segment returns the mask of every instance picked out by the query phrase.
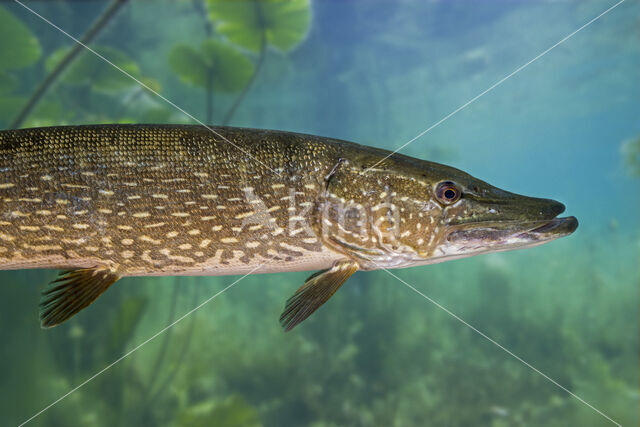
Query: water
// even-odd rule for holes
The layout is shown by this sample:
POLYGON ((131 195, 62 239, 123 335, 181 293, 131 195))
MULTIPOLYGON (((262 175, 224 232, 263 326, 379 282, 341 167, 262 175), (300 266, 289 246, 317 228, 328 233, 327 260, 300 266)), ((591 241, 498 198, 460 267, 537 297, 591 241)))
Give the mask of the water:
MULTIPOLYGON (((640 180, 625 163, 622 143, 640 138, 640 56, 639 3, 626 1, 402 150, 405 154, 451 164, 507 190, 561 200, 582 223, 574 235, 538 248, 484 256, 395 272, 399 277, 622 425, 638 425, 638 286, 640 282, 640 180)), ((610 421, 386 273, 357 273, 330 302, 292 332, 284 334, 277 321, 285 301, 309 273, 249 276, 30 421, 30 425, 362 425, 492 425, 613 425, 610 421)), ((254 83, 231 119, 232 125, 283 129, 337 137, 389 149, 400 146, 616 3, 599 1, 488 2, 402 1, 348 2, 313 0, 309 33, 283 53, 270 44, 254 83)), ((121 281, 89 308, 56 329, 41 330, 37 318, 38 290, 56 276, 54 271, 14 271, 0 274, 1 424, 15 425, 27 420, 238 278, 130 278, 121 281)), ((205 37, 222 38, 221 27, 209 27, 200 2, 133 2, 120 9, 94 42, 109 57, 200 120, 220 124, 239 91, 220 92, 234 77, 223 77, 208 112, 205 89, 185 81, 193 77, 169 61, 176 43, 198 48, 205 37)), ((189 122, 182 113, 109 69, 107 64, 89 61, 50 89, 22 126, 108 122, 189 122)), ((0 123, 6 129, 46 74, 48 57, 72 41, 15 3, 0 5, 25 25, 5 25, 0 50, 0 123)), ((29 6, 75 36, 80 36, 105 8, 103 2, 28 2, 29 6)), ((304 12, 294 20, 304 29, 304 12)), ((249 52, 250 62, 259 62, 259 54, 249 52)), ((186 68, 197 69, 196 58, 186 68)))

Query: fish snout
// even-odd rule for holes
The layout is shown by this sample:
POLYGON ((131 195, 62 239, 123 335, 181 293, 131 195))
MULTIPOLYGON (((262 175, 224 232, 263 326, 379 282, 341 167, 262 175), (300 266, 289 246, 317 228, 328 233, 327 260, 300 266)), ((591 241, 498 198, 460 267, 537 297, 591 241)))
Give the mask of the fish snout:
POLYGON ((542 199, 543 201, 542 205, 539 212, 540 219, 543 220, 553 219, 566 210, 565 205, 561 203, 554 200, 548 199, 542 199))

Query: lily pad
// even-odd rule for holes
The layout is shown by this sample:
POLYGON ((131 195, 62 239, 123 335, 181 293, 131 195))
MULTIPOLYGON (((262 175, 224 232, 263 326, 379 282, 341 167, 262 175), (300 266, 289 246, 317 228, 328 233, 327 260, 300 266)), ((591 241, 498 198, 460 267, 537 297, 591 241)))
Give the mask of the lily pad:
POLYGON ((309 0, 208 0, 209 13, 212 20, 218 22, 217 31, 227 37, 229 41, 252 51, 259 51, 263 42, 282 51, 288 51, 296 47, 306 36, 310 27, 311 15, 309 0))
POLYGON ((213 90, 219 92, 234 92, 240 90, 247 84, 254 72, 254 65, 243 53, 225 43, 209 39, 204 41, 199 49, 183 44, 176 45, 169 54, 169 65, 183 81, 199 87, 207 87, 208 78, 211 72, 213 90))
POLYGON ((15 69, 23 68, 33 64, 38 60, 41 54, 41 50, 39 42, 32 32, 17 18, 2 7, 0 7, 0 41, 0 70, 15 69))
MULTIPOLYGON (((65 72, 62 81, 67 84, 74 85, 91 85, 95 90, 107 92, 122 90, 137 84, 135 81, 97 56, 90 52, 81 52, 80 57, 75 60, 65 72)), ((135 77, 139 77, 139 67, 130 57, 120 50, 111 47, 103 46, 92 48, 97 52, 122 69, 135 77)), ((65 56, 69 52, 69 48, 61 48, 50 55, 46 62, 46 67, 50 72, 65 56)))

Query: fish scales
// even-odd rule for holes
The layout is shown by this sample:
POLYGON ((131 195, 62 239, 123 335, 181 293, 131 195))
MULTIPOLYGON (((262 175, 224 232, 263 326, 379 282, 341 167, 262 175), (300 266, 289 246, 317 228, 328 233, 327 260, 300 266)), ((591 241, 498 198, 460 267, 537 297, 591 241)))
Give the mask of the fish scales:
POLYGON ((280 131, 183 125, 88 125, 0 131, 0 269, 41 268, 68 268, 44 290, 39 312, 43 328, 54 326, 66 320, 90 304, 122 276, 181 275, 211 275, 316 270, 287 302, 280 320, 286 331, 295 327, 329 299, 355 271, 425 265, 485 253, 535 246, 572 233, 578 224, 574 217, 558 218, 565 206, 553 200, 528 197, 501 190, 454 168, 340 140, 280 131))
POLYGON ((31 129, 0 132, 0 195, 1 199, 0 262, 7 268, 50 267, 90 267, 96 264, 114 265, 125 275, 202 274, 229 274, 249 271, 269 260, 268 271, 320 268, 331 264, 336 255, 326 250, 314 234, 290 230, 289 222, 295 212, 307 212, 318 199, 324 177, 335 162, 336 150, 312 136, 246 129, 216 128, 230 143, 201 126, 106 125, 31 129), (263 218, 251 218, 267 210, 271 224, 263 218))

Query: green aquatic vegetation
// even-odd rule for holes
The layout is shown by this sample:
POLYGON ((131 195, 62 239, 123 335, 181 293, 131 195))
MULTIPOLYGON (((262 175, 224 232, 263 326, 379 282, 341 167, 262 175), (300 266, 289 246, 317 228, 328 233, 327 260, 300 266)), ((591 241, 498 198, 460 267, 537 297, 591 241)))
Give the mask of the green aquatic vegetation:
POLYGON ((624 158, 625 165, 628 170, 632 176, 640 177, 640 137, 635 139, 624 142, 622 146, 622 150, 624 158))
POLYGON ((15 91, 18 86, 18 79, 11 73, 15 70, 26 68, 36 63, 41 55, 41 49, 39 41, 27 26, 0 5, 0 40, 9 41, 0 43, 0 125, 3 125, 14 112, 17 106, 24 104, 25 100, 22 96, 16 94, 15 91))
POLYGON ((9 93, 16 87, 17 81, 15 77, 10 74, 6 72, 0 71, 0 95, 3 94, 9 93))
POLYGON ((296 47, 305 37, 310 27, 311 17, 310 4, 309 0, 239 0, 235 1, 221 0, 208 0, 209 13, 212 20, 217 23, 216 31, 227 37, 229 41, 252 51, 257 52, 263 49, 264 45, 269 45, 283 51, 288 51, 296 47))
MULTIPOLYGON (((276 276, 253 277, 195 315, 192 343, 184 360, 178 358, 189 329, 187 322, 177 325, 160 372, 163 378, 177 363, 182 367, 171 382, 157 381, 162 393, 151 403, 146 403, 145 386, 163 338, 145 348, 45 415, 48 423, 67 425, 81 421, 96 425, 112 425, 129 419, 140 425, 234 425, 234 419, 246 424, 287 425, 590 425, 595 417, 587 408, 443 312, 380 272, 357 276, 330 307, 322 309, 301 328, 284 335, 276 322, 260 321, 277 317, 283 299, 305 275, 299 274, 284 282, 276 276)), ((515 257, 509 264, 470 260, 458 272, 436 266, 402 274, 407 280, 577 394, 606 408, 624 425, 634 425, 633 419, 622 419, 629 401, 619 397, 633 394, 633 366, 637 351, 627 315, 635 310, 634 290, 597 275, 580 257, 573 260, 575 265, 560 272, 553 267, 553 252, 532 263, 548 265, 551 278, 526 273, 533 266, 519 263, 515 257), (608 306, 615 306, 620 314, 603 316, 608 306), (516 274, 514 269, 525 269, 525 274, 516 274)), ((175 279, 163 279, 163 283, 140 278, 135 285, 110 290, 105 303, 86 313, 60 337, 57 330, 46 331, 62 346, 60 355, 67 362, 80 358, 75 377, 72 364, 49 375, 43 386, 55 399, 120 355, 119 349, 105 350, 103 343, 109 341, 109 330, 118 324, 117 317, 136 318, 121 308, 138 294, 150 296, 145 315, 152 328, 127 339, 129 349, 167 323, 166 301, 174 298, 170 285, 175 279)), ((189 282, 209 296, 220 289, 221 279, 201 278, 189 282)), ((180 313, 197 304, 192 302, 176 311, 180 313)), ((178 286, 183 297, 189 289, 178 286)))
POLYGON ((219 122, 223 124, 228 124, 262 68, 268 46, 284 52, 291 50, 303 41, 309 29, 311 20, 309 0, 276 1, 266 0, 236 1, 202 0, 193 3, 199 15, 204 19, 205 39, 198 48, 188 44, 177 44, 170 51, 168 58, 169 65, 182 82, 204 89, 205 93, 205 115, 207 123, 213 121, 214 104, 213 99, 215 93, 227 94, 239 92, 219 122), (257 53, 257 57, 252 61, 246 51, 257 53))
MULTIPOLYGON (((56 99, 47 99, 38 104, 34 109, 32 117, 27 122, 29 126, 51 126, 58 125, 67 121, 70 115, 68 110, 64 109, 61 103, 56 99)), ((0 125, 5 125, 10 117, 15 113, 16 109, 27 101, 26 96, 14 95, 5 95, 0 92, 0 125)))
POLYGON ((24 97, 17 95, 8 94, 4 94, 0 92, 0 124, 4 124, 10 116, 14 113, 16 109, 16 105, 22 105, 26 99, 24 97))
MULTIPOLYGON (((94 373, 97 366, 105 366, 117 356, 123 354, 140 332, 141 321, 147 310, 149 300, 147 296, 124 288, 113 290, 104 296, 110 301, 108 305, 85 317, 81 323, 72 323, 58 331, 52 329, 49 352, 58 372, 54 377, 60 385, 59 390, 71 387, 76 383, 94 373)), ((121 368, 100 379, 100 385, 95 391, 76 397, 71 403, 79 408, 89 406, 90 410, 82 411, 87 420, 103 420, 97 425, 113 425, 124 414, 143 406, 145 399, 146 384, 149 380, 141 367, 124 363, 121 368)), ((62 425, 70 424, 68 411, 53 410, 50 418, 57 421, 62 425)))
MULTIPOLYGON (((62 82, 69 85, 89 85, 94 90, 108 93, 130 88, 138 83, 113 67, 105 65, 104 60, 89 52, 83 52, 79 58, 67 69, 62 78, 62 82)), ((122 51, 109 46, 98 46, 92 48, 97 52, 134 77, 140 77, 140 72, 138 64, 122 51)), ((62 59, 68 54, 69 48, 65 47, 59 49, 50 55, 45 62, 47 71, 53 70, 62 59)))
MULTIPOLYGON (((41 50, 40 43, 31 30, 12 14, 7 11, 4 7, 0 7, 0 40, 6 41, 11 39, 11 42, 4 42, 0 43, 0 71, 19 69, 27 67, 35 63, 41 57, 41 50)), ((0 74, 1 79, 3 74, 0 74)))
MULTIPOLYGON (((66 56, 59 61, 56 67, 49 72, 35 87, 31 95, 26 101, 13 120, 10 124, 10 128, 17 128, 21 126, 33 112, 42 99, 65 69, 78 57, 78 55, 84 48, 88 44, 101 32, 121 7, 127 3, 127 0, 113 0, 98 18, 80 38, 80 42, 71 48, 66 56)), ((16 31, 20 32, 19 28, 13 26, 9 35, 14 35, 16 31)))
POLYGON ((111 354, 118 354, 122 352, 133 338, 147 304, 148 298, 143 296, 127 295, 125 290, 117 290, 105 295, 111 303, 87 316, 81 326, 75 323, 66 326, 59 331, 55 330, 48 331, 54 339, 51 343, 51 349, 54 361, 58 365, 59 371, 72 378, 85 375, 95 366, 107 362, 111 354), (68 349, 72 349, 71 357, 64 356, 68 349))
MULTIPOLYGON (((172 121, 172 111, 164 107, 160 106, 153 107, 147 108, 142 110, 139 115, 138 120, 143 123, 168 123, 172 121)), ((129 123, 133 123, 135 120, 131 119, 126 121, 129 123)))
POLYGON ((138 296, 126 298, 121 304, 119 308, 119 313, 109 331, 110 335, 108 342, 109 344, 109 352, 115 353, 119 353, 123 352, 127 344, 132 338, 148 303, 148 299, 143 297, 138 296))
POLYGON ((186 44, 180 44, 173 47, 169 54, 169 65, 182 81, 206 89, 210 87, 217 92, 229 93, 241 90, 250 80, 254 72, 254 66, 251 60, 236 48, 228 44, 216 40, 206 39, 198 49, 186 44))
MULTIPOLYGON (((177 407, 207 407, 207 403, 239 392, 257 411, 264 425, 536 425, 586 424, 594 416, 560 390, 452 318, 387 278, 385 273, 357 276, 331 306, 321 310, 300 329, 283 335, 277 326, 256 320, 273 316, 281 307, 281 297, 292 284, 280 285, 270 275, 260 279, 260 285, 244 284, 200 318, 195 328, 192 348, 182 370, 160 402, 180 401, 177 407)), ((612 357, 591 357, 595 349, 584 337, 602 337, 610 327, 612 319, 601 318, 598 323, 582 322, 580 315, 593 297, 603 302, 592 309, 601 313, 613 300, 604 287, 596 297, 589 292, 569 306, 565 303, 576 290, 558 285, 569 281, 570 275, 556 274, 555 280, 534 277, 522 284, 510 266, 468 265, 466 279, 438 274, 438 268, 404 275, 409 284, 429 283, 424 290, 427 294, 460 283, 460 293, 442 293, 450 298, 439 301, 564 385, 594 401, 607 402, 606 393, 617 396, 624 391, 614 372, 607 369, 612 357), (607 391, 599 393, 587 384, 603 386, 607 391), (539 296, 556 294, 552 303, 539 296)), ((607 354, 619 354, 626 339, 614 339, 607 354)), ((588 286, 594 275, 588 271, 574 280, 588 286)), ((619 299, 632 301, 627 294, 619 299)))
MULTIPOLYGON (((291 0, 286 2, 269 0, 243 0, 235 1, 205 0, 208 11, 208 19, 205 23, 206 33, 210 36, 219 36, 236 46, 258 54, 253 71, 239 94, 228 109, 221 122, 223 125, 229 123, 236 110, 244 98, 262 67, 269 46, 283 52, 290 51, 304 40, 309 29, 311 21, 310 5, 309 0, 291 0)), ((206 86, 207 94, 207 120, 212 121, 212 92, 217 89, 210 83, 206 86)), ((196 65, 202 60, 193 60, 196 65)), ((212 77, 210 76, 204 81, 210 81, 212 77)), ((219 68, 222 64, 216 64, 219 68)))
POLYGON ((232 395, 220 402, 209 400, 187 407, 181 411, 177 421, 177 425, 185 425, 196 427, 216 426, 223 427, 258 427, 262 425, 257 415, 257 411, 240 396, 236 395, 232 395))

